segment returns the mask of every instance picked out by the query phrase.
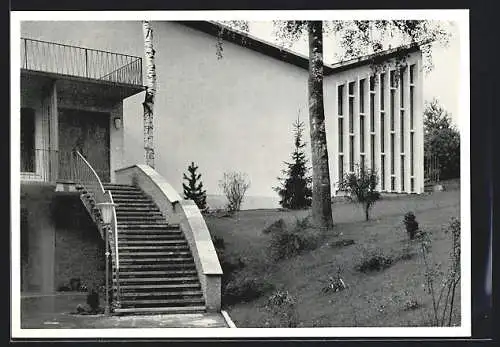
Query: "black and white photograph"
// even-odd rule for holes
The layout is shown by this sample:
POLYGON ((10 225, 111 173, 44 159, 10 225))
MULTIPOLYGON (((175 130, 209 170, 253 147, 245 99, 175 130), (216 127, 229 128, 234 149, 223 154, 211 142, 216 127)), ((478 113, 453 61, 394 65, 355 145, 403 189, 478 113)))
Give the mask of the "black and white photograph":
POLYGON ((124 337, 373 336, 471 336, 469 112, 469 16, 468 10, 331 10, 327 11, 67 12, 12 12, 11 32, 12 312, 12 337, 124 337))

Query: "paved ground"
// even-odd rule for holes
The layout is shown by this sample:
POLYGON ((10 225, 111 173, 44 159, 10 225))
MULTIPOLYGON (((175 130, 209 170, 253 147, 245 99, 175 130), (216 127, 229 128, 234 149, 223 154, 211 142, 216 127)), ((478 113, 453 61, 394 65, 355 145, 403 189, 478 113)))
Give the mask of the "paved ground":
POLYGON ((90 329, 95 328, 99 329, 116 328, 223 328, 228 327, 221 313, 177 314, 142 316, 115 316, 93 315, 76 315, 68 313, 60 313, 58 314, 44 314, 22 319, 21 328, 24 329, 90 329))
POLYGON ((21 329, 86 329, 95 328, 99 329, 114 328, 187 328, 191 327, 198 328, 223 328, 228 327, 221 313, 179 314, 148 315, 128 316, 82 315, 74 314, 77 304, 85 302, 85 293, 61 293, 61 294, 46 296, 24 296, 21 301, 21 329))

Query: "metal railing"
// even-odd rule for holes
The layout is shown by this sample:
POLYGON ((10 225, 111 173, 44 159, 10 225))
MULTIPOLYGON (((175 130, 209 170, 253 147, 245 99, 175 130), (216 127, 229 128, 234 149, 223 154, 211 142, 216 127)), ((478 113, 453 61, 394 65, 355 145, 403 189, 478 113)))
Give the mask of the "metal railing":
POLYGON ((116 83, 134 85, 142 85, 142 58, 128 55, 81 47, 25 38, 21 38, 21 68, 28 70, 45 72, 86 78, 106 81, 116 83))
MULTIPOLYGON (((112 242, 112 254, 115 260, 114 272, 117 286, 116 297, 114 302, 119 308, 120 302, 119 271, 118 236, 118 232, 116 212, 113 201, 112 195, 110 191, 105 191, 101 181, 98 175, 81 153, 76 152, 76 159, 74 162, 74 168, 75 180, 77 184, 81 184, 94 202, 97 207, 100 204, 111 204, 112 208, 112 216, 110 225, 100 225, 101 235, 105 241, 106 251, 106 267, 109 263, 109 246, 112 242)), ((106 268, 106 313, 109 313, 109 270, 106 268)))
POLYGON ((20 160, 21 180, 23 181, 46 182, 54 182, 58 175, 59 154, 57 150, 39 149, 28 149, 26 150, 21 150, 20 160))

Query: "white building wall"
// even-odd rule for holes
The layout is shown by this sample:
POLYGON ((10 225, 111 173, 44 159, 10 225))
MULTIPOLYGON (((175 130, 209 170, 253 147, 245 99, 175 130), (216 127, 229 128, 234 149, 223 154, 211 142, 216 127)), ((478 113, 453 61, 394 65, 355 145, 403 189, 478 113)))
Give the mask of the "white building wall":
POLYGON ((339 175, 339 155, 343 155, 344 163, 344 172, 351 171, 350 137, 354 134, 354 165, 361 165, 360 158, 364 155, 366 167, 371 167, 371 142, 374 135, 375 162, 374 167, 380 177, 378 189, 386 192, 407 193, 423 193, 423 152, 422 83, 421 52, 410 53, 406 61, 406 66, 415 65, 414 90, 414 130, 410 129, 410 70, 408 66, 403 72, 403 103, 401 103, 401 85, 398 74, 398 82, 394 88, 394 131, 391 130, 391 99, 390 72, 396 68, 394 61, 390 61, 382 71, 378 71, 374 77, 376 81, 374 91, 374 132, 371 131, 370 77, 374 71, 370 65, 362 66, 325 77, 325 103, 330 165, 330 171, 332 179, 332 190, 334 194, 338 189, 339 175), (354 82, 353 127, 353 134, 350 133, 349 100, 348 90, 350 82, 354 82), (343 114, 339 115, 338 105, 336 97, 340 85, 344 85, 343 105, 343 114), (411 177, 410 135, 414 131, 414 173, 411 177), (382 131, 381 116, 384 112, 384 138, 385 172, 382 176, 382 131), (339 152, 339 118, 343 118, 343 152, 339 152), (360 80, 364 80, 364 112, 360 113, 360 80), (361 139, 360 118, 364 114, 364 152, 361 152, 361 139), (394 174, 391 174, 391 155, 394 155, 394 174), (394 154, 391 153, 391 133, 394 137, 394 154), (381 92, 384 96, 384 109, 381 104, 381 92), (403 122, 401 125, 401 111, 404 111, 403 122), (391 189, 391 179, 394 179, 394 189, 391 189), (412 177, 414 181, 413 192, 411 188, 412 177), (402 169, 402 155, 404 155, 404 166, 402 169), (385 77, 382 88, 381 76, 385 77), (385 177, 385 185, 380 181, 385 177), (400 146, 403 139, 403 147, 400 146))

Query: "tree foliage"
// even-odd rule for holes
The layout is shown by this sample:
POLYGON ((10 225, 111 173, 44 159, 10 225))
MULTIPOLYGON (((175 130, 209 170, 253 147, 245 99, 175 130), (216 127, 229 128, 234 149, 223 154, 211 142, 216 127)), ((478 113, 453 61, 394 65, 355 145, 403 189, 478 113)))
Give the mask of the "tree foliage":
POLYGON ((365 219, 369 221, 369 213, 374 204, 380 199, 380 194, 376 189, 378 181, 378 177, 375 170, 368 168, 356 166, 356 168, 354 172, 344 174, 344 179, 339 184, 340 190, 346 192, 350 199, 362 205, 365 212, 365 219))
POLYGON ((311 190, 312 177, 308 175, 309 169, 307 166, 307 161, 306 154, 304 149, 306 145, 303 139, 304 123, 298 119, 293 123, 294 143, 294 150, 291 155, 292 162, 284 162, 287 168, 281 172, 286 176, 279 179, 281 186, 273 188, 279 195, 281 199, 279 203, 283 208, 298 209, 305 208, 311 206, 312 198, 312 188, 311 190))
POLYGON ((206 190, 203 189, 203 184, 201 181, 201 174, 197 174, 198 167, 192 162, 188 168, 188 172, 189 176, 184 173, 182 178, 187 181, 187 184, 183 183, 184 197, 186 199, 190 199, 194 201, 200 210, 205 210, 207 206, 206 203, 206 190))
POLYGON ((239 211, 245 195, 251 183, 247 180, 246 174, 239 172, 226 172, 223 176, 222 180, 219 181, 219 185, 221 189, 222 189, 227 200, 227 209, 231 212, 239 211))
POLYGON ((459 132, 451 122, 450 114, 440 105, 436 98, 431 101, 426 103, 424 113, 424 150, 426 163, 428 158, 437 158, 439 165, 440 178, 445 179, 456 178, 460 177, 460 137, 459 132))

